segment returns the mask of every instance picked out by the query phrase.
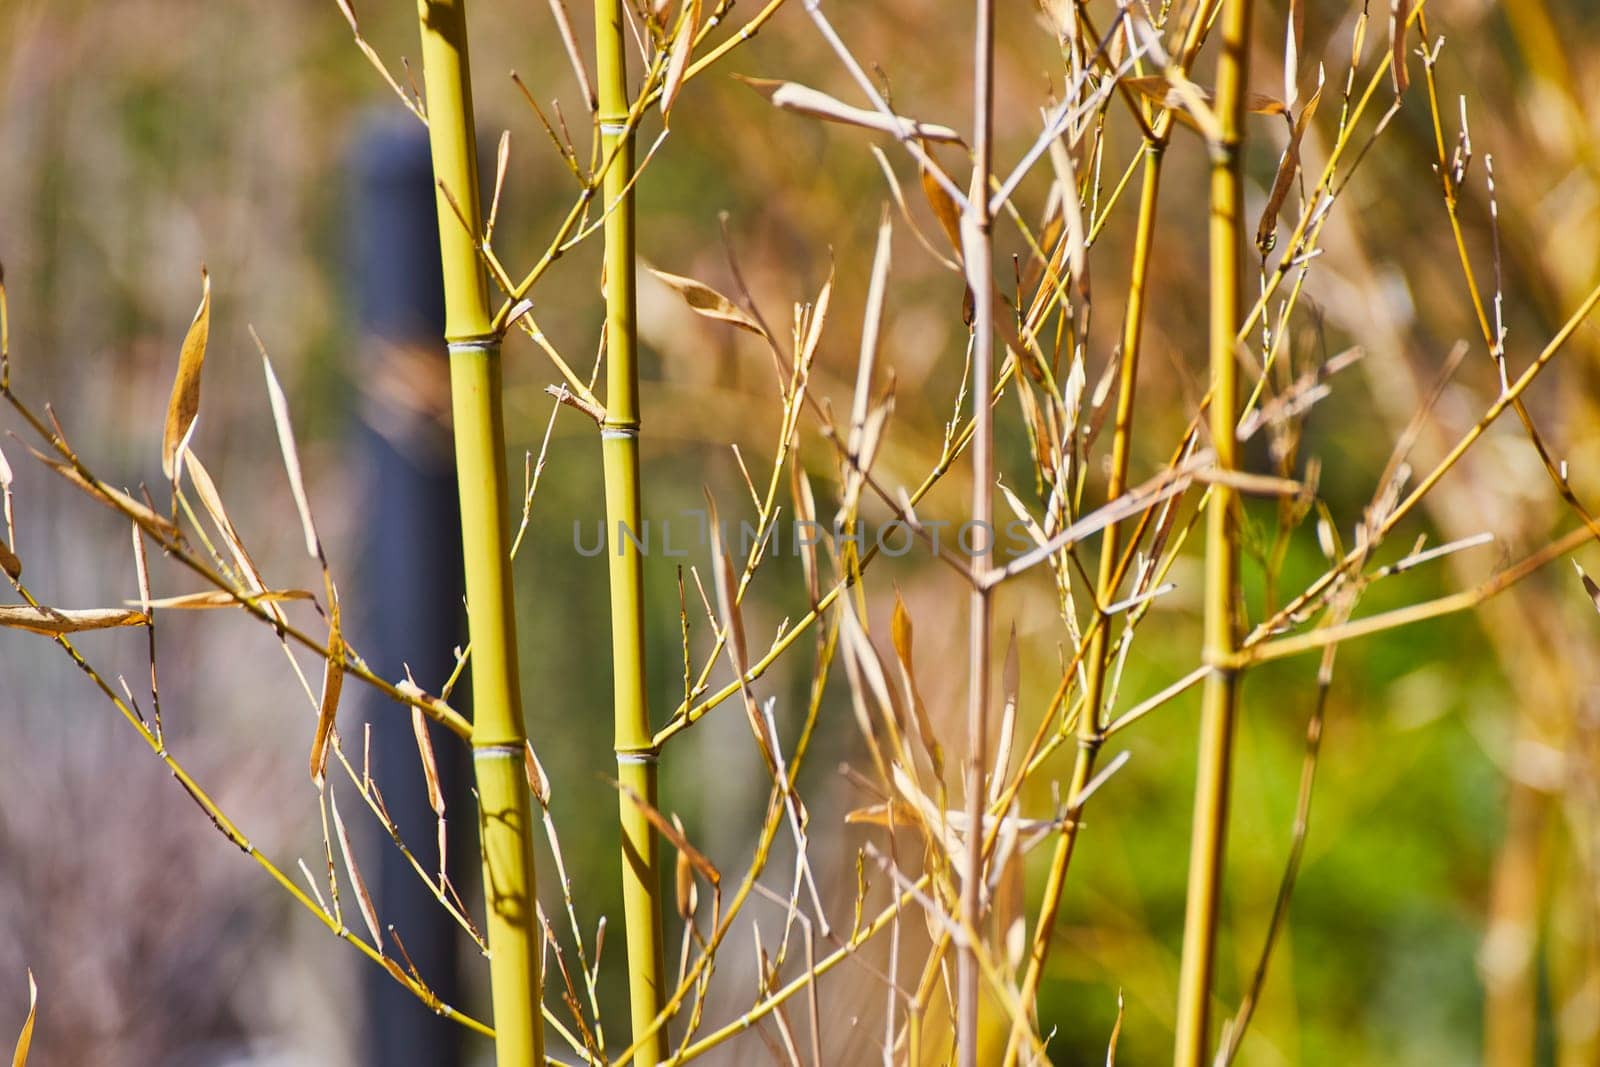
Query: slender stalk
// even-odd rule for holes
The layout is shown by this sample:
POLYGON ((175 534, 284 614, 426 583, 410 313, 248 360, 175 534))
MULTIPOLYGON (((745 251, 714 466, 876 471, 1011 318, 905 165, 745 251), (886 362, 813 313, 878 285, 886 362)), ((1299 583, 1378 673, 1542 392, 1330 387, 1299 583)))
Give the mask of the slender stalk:
MULTIPOLYGON (((1031 1012, 1049 953, 1056 920, 1080 825, 1078 797, 1091 779, 1097 754, 1105 739, 1102 711, 1111 646, 1110 625, 1103 609, 1114 601, 1126 561, 1120 560, 1124 532, 1121 524, 1111 523, 1103 533, 1096 588, 1097 624, 1089 635, 1087 687, 1077 726, 1078 749, 1067 795, 1071 809, 1056 844, 1018 1000, 1031 1012)), ((1172 122, 1171 111, 1163 111, 1148 129, 1128 294, 1123 323, 1119 386, 1106 499, 1115 500, 1127 489, 1138 370, 1143 337, 1149 267, 1153 257, 1161 173, 1172 122)), ((1206 36, 1210 14, 1218 0, 1210 0, 1195 11, 1186 29, 1178 67, 1185 71, 1192 65, 1206 36)), ((1004 1059, 1005 1067, 1015 1064, 1030 1018, 1022 1016, 1014 1020, 1004 1059)))
POLYGON ((994 329, 992 220, 987 192, 992 166, 994 19, 993 0, 977 0, 975 43, 974 169, 963 237, 974 304, 973 381, 972 395, 974 412, 972 520, 980 538, 970 568, 981 579, 973 583, 970 602, 969 758, 966 777, 967 854, 961 894, 961 912, 966 934, 958 958, 958 1048, 960 1067, 975 1067, 978 1061, 979 971, 975 946, 970 941, 981 927, 983 835, 980 830, 986 771, 992 611, 991 587, 986 580, 993 566, 992 486, 995 482, 991 391, 994 329))
MULTIPOLYGON (((626 79, 626 28, 621 0, 595 0, 601 157, 613 159, 603 178, 607 371, 606 416, 601 430, 609 548, 615 736, 618 781, 653 807, 657 802, 657 750, 653 741, 646 696, 642 561, 639 545, 625 534, 641 530, 635 243, 635 201, 629 185, 634 175, 634 144, 626 79)), ((666 1029, 652 1026, 661 1011, 667 989, 663 968, 658 841, 643 811, 624 790, 619 790, 623 891, 632 1032, 645 1037, 636 1050, 639 1063, 653 1065, 667 1058, 666 1029)))
POLYGON ((542 996, 529 793, 522 770, 525 733, 521 709, 514 605, 509 560, 510 531, 501 388, 500 338, 491 328, 487 283, 477 252, 480 211, 464 0, 423 0, 420 8, 422 47, 445 291, 446 337, 450 350, 452 401, 472 657, 473 730, 471 739, 479 803, 497 1064, 501 1067, 525 1067, 543 1063, 542 996))
MULTIPOLYGON (((1104 740, 1100 715, 1111 644, 1109 620, 1101 618, 1089 637, 1087 690, 1077 729, 1078 750, 1067 795, 1070 807, 1067 824, 1058 836, 1019 997, 1020 1002, 1031 1011, 1050 948, 1055 921, 1077 837, 1077 798, 1090 780, 1097 754, 1104 740)), ((1163 144, 1146 150, 1128 303, 1123 323, 1122 358, 1107 500, 1116 500, 1126 490, 1138 360, 1142 341, 1146 286, 1154 236, 1163 144)), ((1113 602, 1120 577, 1121 524, 1111 523, 1103 532, 1095 601, 1100 611, 1113 602)), ((1014 1020, 1004 1060, 1007 1067, 1015 1063, 1030 1021, 1026 1012, 1014 1020)))
MULTIPOLYGON (((1174 1062, 1181 1067, 1200 1067, 1207 1055, 1213 961, 1226 830, 1233 735, 1240 669, 1234 657, 1239 640, 1238 584, 1239 552, 1237 492, 1220 481, 1212 486, 1206 526, 1205 658, 1216 669, 1207 676, 1203 692, 1197 778, 1179 991, 1174 1062)), ((1212 400, 1209 410, 1211 441, 1219 471, 1237 470, 1236 410, 1238 405, 1236 333, 1240 313, 1242 197, 1240 153, 1251 0, 1227 0, 1223 12, 1223 47, 1219 65, 1215 104, 1221 131, 1211 150, 1210 262, 1211 302, 1209 341, 1212 400)))

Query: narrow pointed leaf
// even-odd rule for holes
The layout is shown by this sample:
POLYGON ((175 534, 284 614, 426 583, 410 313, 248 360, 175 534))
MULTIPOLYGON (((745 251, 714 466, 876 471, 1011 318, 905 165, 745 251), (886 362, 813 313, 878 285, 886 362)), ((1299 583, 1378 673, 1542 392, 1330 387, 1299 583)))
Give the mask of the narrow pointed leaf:
POLYGON ((199 409, 201 372, 206 353, 210 323, 210 299, 211 289, 209 276, 202 268, 202 298, 181 347, 178 368, 169 402, 163 437, 163 471, 169 479, 174 478, 179 444, 189 432, 199 409))
POLYGON ((59 609, 45 606, 19 605, 0 605, 0 627, 19 629, 50 636, 111 628, 144 625, 146 616, 140 611, 119 608, 81 609, 59 609))
POLYGON ((661 281, 680 294, 692 310, 703 316, 732 324, 765 338, 765 332, 755 320, 748 315, 728 298, 710 287, 692 279, 662 271, 652 267, 646 267, 661 281))
POLYGON ((890 134, 899 138, 919 137, 923 140, 948 143, 962 143, 959 133, 948 126, 920 122, 903 116, 891 116, 875 111, 855 107, 817 90, 793 82, 751 78, 735 75, 745 84, 764 96, 777 108, 825 121, 854 126, 890 134))
POLYGON ((14 1048, 13 1067, 25 1067, 29 1055, 36 1016, 38 987, 30 969, 28 975, 29 999, 28 1011, 14 1048))

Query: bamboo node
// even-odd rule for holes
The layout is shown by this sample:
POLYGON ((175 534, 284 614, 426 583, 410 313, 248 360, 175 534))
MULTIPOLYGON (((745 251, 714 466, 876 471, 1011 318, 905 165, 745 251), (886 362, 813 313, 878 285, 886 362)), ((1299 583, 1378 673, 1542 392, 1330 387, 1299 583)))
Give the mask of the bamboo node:
POLYGON ((484 352, 497 352, 502 344, 498 336, 482 337, 447 341, 447 350, 451 355, 484 352))

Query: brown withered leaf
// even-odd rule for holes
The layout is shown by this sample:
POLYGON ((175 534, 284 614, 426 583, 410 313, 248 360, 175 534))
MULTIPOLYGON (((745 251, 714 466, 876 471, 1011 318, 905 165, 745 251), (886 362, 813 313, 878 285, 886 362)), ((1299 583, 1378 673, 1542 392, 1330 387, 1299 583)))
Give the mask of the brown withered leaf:
POLYGON ((1282 207, 1300 170, 1300 145, 1318 106, 1324 83, 1319 75, 1318 89, 1304 106, 1293 124, 1289 140, 1280 159, 1274 182, 1259 221, 1255 239, 1257 248, 1262 256, 1269 254, 1276 243, 1276 229, 1282 207))
POLYGON ((185 466, 203 505, 221 534, 238 567, 247 578, 252 592, 265 589, 265 582, 226 511, 216 486, 207 469, 192 451, 186 450, 185 466))
MULTIPOLYGON (((680 850, 676 854, 675 869, 675 901, 680 919, 689 920, 696 910, 698 893, 695 882, 693 865, 684 851, 680 850)), ((671 817, 672 824, 680 836, 687 838, 681 821, 675 813, 671 817)))
POLYGON ((1406 40, 1410 11, 1410 0, 1390 0, 1391 17, 1390 26, 1392 56, 1391 71, 1393 87, 1397 95, 1404 93, 1409 85, 1409 73, 1407 67, 1406 40))
POLYGON ((680 14, 677 29, 671 47, 660 103, 660 108, 665 121, 682 85, 701 18, 702 0, 687 0, 684 9, 680 14))
POLYGON ((319 788, 323 787, 330 738, 335 724, 344 674, 345 647, 342 632, 338 594, 329 579, 327 583, 329 607, 329 632, 323 686, 317 725, 310 756, 310 772, 312 780, 319 788))
POLYGON ((286 397, 259 338, 252 327, 251 333, 262 356, 270 403, 283 460, 302 527, 308 554, 315 559, 322 559, 320 542, 312 519, 301 467, 290 420, 286 397))
POLYGON ((531 792, 542 807, 548 808, 551 793, 548 778, 530 742, 524 740, 524 764, 525 774, 531 792))
POLYGON ((748 649, 735 571, 722 539, 718 514, 714 498, 705 490, 708 520, 710 525, 714 576, 718 607, 725 630, 726 646, 738 679, 748 722, 759 750, 771 774, 777 778, 779 767, 754 696, 747 681, 749 666, 748 649))
POLYGON ((442 792, 436 759, 427 717, 420 708, 412 706, 412 725, 424 773, 429 804, 435 814, 442 817, 445 812, 445 804, 442 792))
MULTIPOLYGON (((1196 120, 1185 110, 1185 93, 1192 93, 1207 106, 1211 105, 1212 97, 1210 91, 1188 82, 1182 91, 1164 74, 1120 79, 1120 84, 1160 107, 1173 111, 1176 117, 1192 127, 1196 127, 1196 120)), ((1267 115, 1283 114, 1287 109, 1283 101, 1268 94, 1248 91, 1245 95, 1245 110, 1251 113, 1267 115)))
POLYGON ((663 271, 647 266, 648 270, 664 283, 679 293, 692 310, 703 316, 732 324, 763 337, 767 334, 756 321, 720 292, 693 279, 663 271))
POLYGON ((907 694, 920 740, 930 759, 936 776, 943 778, 943 752, 914 677, 912 652, 914 627, 896 586, 891 628, 891 634, 901 674, 901 680, 907 694))
POLYGON ((926 141, 959 144, 963 143, 958 132, 947 126, 920 122, 903 116, 889 116, 876 111, 854 107, 822 92, 794 82, 733 76, 765 97, 778 108, 821 120, 873 130, 898 137, 905 135, 918 137, 926 141))
POLYGON ((22 572, 22 565, 20 560, 2 537, 0 537, 0 570, 13 580, 19 579, 22 572))
MULTIPOLYGON (((226 590, 218 589, 149 600, 147 607, 183 610, 198 610, 239 606, 241 598, 226 590)), ((266 603, 313 599, 313 594, 306 590, 289 589, 285 590, 267 590, 245 594, 249 600, 266 603)), ((130 606, 146 606, 142 601, 124 601, 130 606)))
POLYGON ((23 604, 19 605, 0 605, 0 627, 19 629, 50 636, 126 626, 139 626, 145 624, 146 618, 142 612, 120 608, 64 609, 23 604))
MULTIPOLYGON (((960 210, 948 191, 927 166, 919 164, 919 177, 924 194, 936 219, 958 257, 961 253, 960 210)), ((924 141, 925 153, 927 147, 924 141)))
POLYGON ((678 852, 686 857, 692 868, 714 886, 720 886, 720 873, 707 857, 691 844, 683 833, 657 809, 644 800, 635 790, 623 783, 611 779, 611 784, 643 813, 654 829, 664 837, 678 852))
POLYGON ((339 811, 334 793, 329 790, 329 802, 337 837, 346 871, 357 897, 360 910, 371 937, 373 946, 381 951, 383 943, 375 907, 354 858, 347 831, 339 811))
POLYGON ((92 482, 71 466, 48 458, 35 451, 35 456, 66 480, 113 509, 123 513, 159 539, 175 539, 178 535, 177 527, 169 520, 126 493, 100 482, 92 482))
POLYGON ((179 364, 169 403, 163 435, 163 471, 169 480, 175 477, 175 463, 179 446, 189 431, 198 412, 201 374, 209 336, 211 287, 208 273, 202 267, 202 298, 181 347, 179 364))

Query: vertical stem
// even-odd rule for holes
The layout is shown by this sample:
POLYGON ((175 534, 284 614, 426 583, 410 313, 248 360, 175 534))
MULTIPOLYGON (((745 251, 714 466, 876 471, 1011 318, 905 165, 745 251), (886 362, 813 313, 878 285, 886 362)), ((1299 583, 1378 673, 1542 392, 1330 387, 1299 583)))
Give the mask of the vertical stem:
MULTIPOLYGON (((1088 684, 1077 727, 1078 750, 1067 795, 1069 804, 1068 822, 1058 837, 1019 998, 1025 1010, 1014 1020, 1004 1059, 1007 1067, 1016 1062, 1049 951, 1053 929, 1078 832, 1077 797, 1088 784, 1101 743, 1101 712, 1111 645, 1109 621, 1102 610, 1114 601, 1119 575, 1122 528, 1114 522, 1103 533, 1095 602, 1101 615, 1092 634, 1087 658, 1088 684)), ((1128 301, 1123 322, 1122 357, 1107 500, 1116 500, 1126 490, 1139 353, 1141 349, 1146 289, 1153 244, 1164 141, 1146 146, 1128 301)))
MULTIPOLYGON (((1081 810, 1075 800, 1089 782, 1100 746, 1106 677, 1112 643, 1104 607, 1114 602, 1122 550, 1122 526, 1111 522, 1103 534, 1096 589, 1097 618, 1087 656, 1088 682, 1077 728, 1078 749, 1067 796, 1072 808, 1056 844, 1019 998, 1026 1011, 1032 1011, 1050 949, 1053 931, 1078 833, 1081 810)), ((1128 484, 1137 379, 1142 344, 1149 269, 1154 249, 1161 171, 1172 123, 1172 111, 1162 111, 1155 119, 1146 145, 1127 304, 1123 321, 1119 390, 1106 498, 1109 502, 1121 496, 1128 484)), ((1204 41, 1214 7, 1221 0, 1207 0, 1193 12, 1184 34, 1178 69, 1186 72, 1192 65, 1204 41)), ((1030 1020, 1025 1014, 1014 1021, 1004 1060, 1006 1067, 1014 1064, 1030 1020)))
MULTIPOLYGON (((1214 667, 1204 687, 1177 1017, 1175 1064, 1179 1067, 1201 1067, 1207 1057, 1212 975, 1230 785, 1232 737, 1238 694, 1239 672, 1234 660, 1239 638, 1237 493, 1221 481, 1212 487, 1207 520, 1204 640, 1206 661, 1214 667)), ((1221 132, 1211 151, 1210 261, 1211 303, 1209 340, 1212 398, 1209 411, 1211 442, 1220 471, 1238 468, 1235 424, 1238 399, 1236 332, 1240 310, 1242 194, 1240 172, 1240 149, 1251 0, 1227 0, 1223 14, 1223 51, 1219 61, 1216 106, 1221 132)))
POLYGON ((960 1067, 976 1067, 978 1060, 979 976, 973 939, 979 935, 982 906, 983 803, 987 752, 987 722, 992 611, 991 588, 987 583, 993 558, 992 485, 995 479, 991 395, 994 326, 992 222, 989 203, 992 156, 994 19, 993 0, 978 0, 975 38, 974 165, 963 237, 974 304, 973 382, 972 395, 974 412, 972 521, 979 538, 970 568, 977 577, 970 596, 969 757, 966 778, 967 854, 960 906, 965 934, 958 960, 958 1046, 960 1067))
POLYGON ((475 136, 463 0, 420 0, 421 36, 437 203, 446 306, 446 337, 450 352, 452 401, 472 657, 471 676, 474 712, 472 743, 479 801, 497 1062, 500 1067, 527 1067, 543 1063, 542 995, 529 796, 522 769, 525 735, 520 699, 514 605, 509 560, 509 531, 499 339, 491 330, 486 279, 477 254, 479 207, 475 136))
MULTIPOLYGON (((615 743, 619 782, 653 807, 657 802, 657 754, 653 744, 646 696, 642 561, 639 545, 626 534, 641 532, 635 245, 635 200, 627 188, 634 169, 633 136, 625 129, 629 109, 624 16, 620 0, 595 0, 601 159, 617 152, 604 177, 607 395, 602 440, 610 566, 615 743)), ((621 853, 632 1028, 635 1035, 647 1033, 662 1009, 664 993, 658 842, 642 810, 624 791, 620 800, 621 853)), ((651 1066, 666 1058, 665 1027, 656 1027, 637 1049, 638 1062, 651 1066)))

